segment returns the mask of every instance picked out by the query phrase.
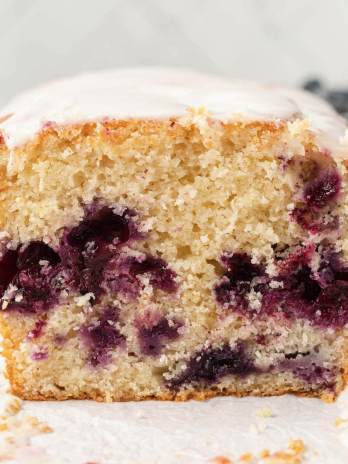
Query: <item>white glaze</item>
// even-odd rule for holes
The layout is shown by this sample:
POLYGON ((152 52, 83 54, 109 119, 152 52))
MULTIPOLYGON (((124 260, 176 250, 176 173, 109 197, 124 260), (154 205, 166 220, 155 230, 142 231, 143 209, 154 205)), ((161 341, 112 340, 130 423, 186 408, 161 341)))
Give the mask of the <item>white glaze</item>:
POLYGON ((12 114, 0 124, 0 130, 9 149, 22 144, 36 135, 47 122, 63 124, 106 119, 147 118, 158 119, 185 114, 189 108, 204 107, 212 117, 225 121, 244 120, 264 120, 275 121, 291 119, 298 117, 308 120, 311 128, 324 148, 337 149, 347 128, 346 122, 324 101, 303 91, 272 85, 227 80, 213 76, 185 70, 153 67, 125 69, 85 74, 69 79, 54 81, 36 88, 15 98, 1 112, 2 116, 12 114))

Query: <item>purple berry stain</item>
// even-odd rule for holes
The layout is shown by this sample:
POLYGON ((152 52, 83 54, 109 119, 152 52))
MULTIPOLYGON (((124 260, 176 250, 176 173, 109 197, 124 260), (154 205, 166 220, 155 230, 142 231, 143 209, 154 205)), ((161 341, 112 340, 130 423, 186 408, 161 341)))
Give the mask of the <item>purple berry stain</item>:
POLYGON ((167 263, 162 259, 153 257, 148 254, 143 260, 139 260, 133 259, 130 268, 130 273, 135 276, 138 276, 146 274, 150 276, 150 283, 153 287, 161 290, 168 293, 172 293, 176 291, 177 287, 175 280, 176 274, 171 270, 167 267, 167 263))
POLYGON ((314 385, 324 386, 331 389, 334 385, 334 379, 337 373, 331 367, 331 369, 324 367, 323 362, 318 356, 315 356, 309 352, 301 353, 296 352, 285 355, 285 359, 278 364, 275 368, 275 371, 279 372, 290 371, 297 377, 307 383, 314 385))
POLYGON ((337 171, 333 170, 328 170, 330 171, 325 171, 318 175, 315 179, 311 181, 305 186, 304 193, 304 199, 308 207, 311 208, 321 209, 325 207, 332 201, 336 199, 339 194, 341 187, 341 179, 337 171))
POLYGON ((260 265, 251 263, 251 257, 244 253, 227 253, 222 255, 221 262, 225 269, 225 273, 219 283, 216 285, 214 290, 217 302, 223 306, 230 306, 231 304, 236 306, 245 307, 247 304, 245 297, 251 291, 251 283, 255 277, 260 277, 264 275, 264 268, 260 265))
POLYGON ((156 312, 157 313, 147 313, 136 320, 137 334, 140 350, 142 354, 149 356, 156 356, 160 354, 165 347, 167 343, 178 339, 180 335, 180 328, 184 325, 177 320, 169 319, 156 312))
POLYGON ((95 367, 99 365, 105 365, 111 360, 111 352, 117 348, 123 348, 126 342, 124 337, 115 325, 118 320, 118 316, 119 312, 117 308, 107 307, 101 315, 98 320, 90 324, 83 326, 80 331, 82 339, 89 352, 88 360, 91 365, 95 367))
POLYGON ((29 331, 27 335, 27 339, 30 340, 34 340, 42 336, 43 334, 43 330, 46 324, 46 323, 44 320, 40 319, 35 322, 34 328, 29 331))
POLYGON ((48 357, 48 352, 44 350, 40 350, 40 351, 33 352, 31 356, 32 360, 36 361, 40 361, 47 360, 49 356, 48 357))
POLYGON ((311 234, 316 234, 320 232, 334 230, 338 228, 338 217, 331 214, 325 214, 327 208, 335 202, 339 195, 341 190, 341 178, 337 170, 332 168, 328 169, 322 168, 317 164, 314 170, 315 176, 305 183, 303 192, 302 205, 298 206, 292 211, 291 216, 303 229, 308 230, 311 234))
POLYGON ((139 254, 139 256, 117 256, 109 261, 108 265, 105 268, 103 286, 116 293, 120 293, 128 299, 133 300, 137 298, 144 285, 142 277, 147 276, 151 287, 169 294, 174 293, 177 289, 176 276, 175 272, 171 270, 163 259, 157 258, 147 254, 139 254))

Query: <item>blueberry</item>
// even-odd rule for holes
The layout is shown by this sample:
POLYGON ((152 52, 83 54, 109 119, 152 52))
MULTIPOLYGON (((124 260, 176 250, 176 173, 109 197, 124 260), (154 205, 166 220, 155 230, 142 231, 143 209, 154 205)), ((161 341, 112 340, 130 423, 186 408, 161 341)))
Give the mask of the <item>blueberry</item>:
POLYGON ((293 292, 296 296, 299 295, 300 299, 307 302, 311 302, 315 301, 321 292, 321 288, 318 282, 313 278, 311 270, 308 266, 304 266, 295 273, 288 277, 289 284, 286 286, 290 287, 290 293, 293 292))
POLYGON ((83 340, 89 352, 88 358, 89 362, 92 366, 105 365, 110 359, 111 351, 118 347, 123 347, 125 344, 125 338, 115 326, 114 324, 118 319, 118 309, 107 307, 97 322, 83 327, 80 332, 83 340))
POLYGON ((245 296, 251 289, 251 283, 253 279, 264 275, 264 269, 262 265, 251 263, 251 257, 245 253, 239 253, 229 254, 227 253, 222 255, 221 261, 226 270, 219 283, 215 286, 214 291, 217 302, 224 306, 238 304, 241 308, 246 306, 245 296))
POLYGON ((320 174, 314 179, 305 185, 304 194, 304 199, 307 205, 307 207, 312 208, 321 209, 328 205, 332 201, 336 199, 339 194, 341 187, 341 180, 340 176, 336 170, 328 170, 330 171, 325 171, 320 174))
POLYGON ((18 271, 17 264, 18 254, 17 250, 7 250, 2 257, 0 261, 0 291, 2 296, 8 286, 12 281, 16 275, 18 271))
POLYGON ((55 299, 52 294, 49 278, 42 274, 39 268, 34 267, 20 271, 13 280, 13 284, 17 287, 19 296, 22 298, 16 302, 16 299, 11 301, 8 307, 10 309, 16 309, 22 312, 32 313, 36 313, 47 310, 55 303, 55 299))
POLYGON ((141 352, 146 355, 152 356, 156 356, 160 354, 166 343, 175 340, 179 338, 179 328, 182 327, 182 323, 175 321, 169 321, 164 317, 162 317, 148 328, 146 325, 140 325, 137 332, 141 352))
POLYGON ((312 319, 315 324, 322 327, 332 327, 337 328, 344 327, 348 322, 348 281, 336 281, 335 283, 330 285, 323 289, 313 306, 312 313, 312 319))
POLYGON ((25 248, 19 251, 7 251, 3 257, 0 267, 0 277, 2 292, 5 292, 7 286, 11 283, 17 288, 16 294, 19 298, 9 300, 7 308, 9 310, 15 309, 23 312, 34 313, 49 309, 55 300, 51 292, 50 277, 51 273, 60 260, 59 256, 53 249, 43 242, 37 241, 32 241, 25 248), (48 270, 44 271, 39 261, 47 261, 51 266, 48 270))
POLYGON ((243 377, 258 371, 246 353, 241 342, 236 347, 232 348, 227 344, 216 348, 210 347, 195 353, 187 362, 187 366, 182 373, 172 379, 168 383, 168 387, 175 390, 183 385, 197 384, 210 385, 217 382, 223 377, 229 375, 235 375, 243 377))
POLYGON ((329 102, 335 108, 337 112, 341 114, 345 114, 348 113, 348 91, 346 90, 335 90, 327 92, 327 97, 326 97, 329 102))
POLYGON ((106 243, 111 243, 116 237, 120 243, 126 242, 129 238, 130 233, 127 219, 113 212, 113 210, 109 207, 104 206, 93 214, 89 216, 89 215, 78 225, 69 232, 67 236, 67 240, 68 244, 79 249, 83 249, 88 242, 95 241, 100 241, 106 243))
POLYGON ((22 250, 18 254, 17 266, 20 270, 39 265, 39 261, 47 261, 51 265, 55 265, 60 262, 60 258, 58 254, 49 246, 45 243, 41 241, 32 241, 22 250))
POLYGON ((251 282, 254 277, 260 276, 264 272, 261 266, 257 264, 253 264, 249 255, 245 253, 235 253, 233 254, 226 254, 222 256, 221 261, 224 266, 227 270, 227 274, 231 282, 235 283, 240 282, 251 282))
POLYGON ((304 89, 313 93, 319 94, 322 90, 322 84, 320 80, 315 78, 313 79, 307 80, 303 85, 303 89, 304 89))
POLYGON ((150 284, 154 287, 169 293, 171 293, 175 291, 177 287, 175 279, 176 275, 173 271, 169 269, 167 263, 163 259, 157 258, 147 255, 145 259, 141 261, 134 259, 132 262, 130 269, 131 274, 135 275, 150 274, 150 284))

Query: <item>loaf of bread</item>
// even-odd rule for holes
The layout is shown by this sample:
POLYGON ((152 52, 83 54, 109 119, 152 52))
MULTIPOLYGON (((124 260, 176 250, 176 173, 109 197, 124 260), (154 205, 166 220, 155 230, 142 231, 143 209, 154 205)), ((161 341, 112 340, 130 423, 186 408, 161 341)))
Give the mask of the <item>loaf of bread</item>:
POLYGON ((46 399, 91 398, 104 401, 122 400, 206 398, 217 395, 272 395, 290 392, 332 400, 344 386, 348 373, 348 204, 347 195, 348 141, 345 121, 327 104, 306 92, 270 85, 230 81, 193 72, 169 69, 143 68, 89 74, 50 83, 14 99, 0 116, 0 328, 8 375, 14 393, 26 399, 46 399))

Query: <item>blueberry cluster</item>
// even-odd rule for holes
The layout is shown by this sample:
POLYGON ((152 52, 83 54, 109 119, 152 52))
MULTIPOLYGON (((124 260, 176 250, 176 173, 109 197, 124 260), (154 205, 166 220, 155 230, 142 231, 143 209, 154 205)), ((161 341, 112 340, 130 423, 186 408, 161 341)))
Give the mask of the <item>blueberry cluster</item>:
POLYGON ((330 208, 338 197, 341 191, 341 177, 335 168, 326 169, 322 168, 316 162, 315 172, 315 176, 307 181, 304 186, 301 202, 292 212, 291 217, 304 229, 308 231, 312 234, 317 234, 321 232, 338 229, 338 216, 331 213, 330 208))
POLYGON ((20 244, 17 248, 5 251, 0 261, 0 293, 3 309, 14 310, 24 313, 39 314, 55 306, 63 295, 70 293, 82 295, 92 294, 91 304, 98 303, 102 295, 110 291, 123 293, 127 298, 136 298, 143 287, 142 276, 147 275, 151 286, 168 293, 176 291, 175 274, 163 259, 140 253, 135 257, 123 253, 124 247, 144 238, 137 228, 135 212, 125 208, 121 214, 117 214, 111 207, 96 202, 86 207, 84 219, 75 227, 65 230, 56 250, 41 241, 33 241, 27 244, 20 244))
POLYGON ((243 254, 224 254, 220 260, 225 269, 225 273, 214 289, 217 302, 227 311, 232 311, 244 314, 246 317, 253 318, 265 315, 290 319, 299 318, 307 319, 314 326, 340 328, 348 323, 348 263, 344 261, 340 253, 336 252, 333 245, 327 241, 315 246, 301 246, 293 251, 278 257, 277 263, 279 271, 278 277, 271 279, 267 274, 264 266, 252 264, 250 256, 243 254), (259 304, 256 308, 251 306, 248 297, 251 290, 258 294, 259 304), (319 257, 320 261, 318 270, 314 272, 309 264, 315 252, 319 257))

